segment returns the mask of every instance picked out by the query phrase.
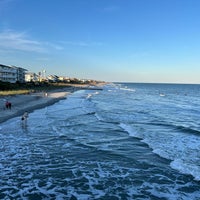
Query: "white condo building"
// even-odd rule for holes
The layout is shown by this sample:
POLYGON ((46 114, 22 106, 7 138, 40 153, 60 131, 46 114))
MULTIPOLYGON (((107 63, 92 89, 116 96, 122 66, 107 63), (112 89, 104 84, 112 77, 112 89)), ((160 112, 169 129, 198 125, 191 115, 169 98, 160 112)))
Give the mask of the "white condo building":
POLYGON ((25 69, 20 67, 12 66, 8 66, 0 64, 0 81, 14 83, 18 81, 21 83, 25 82, 25 71, 28 71, 25 69))

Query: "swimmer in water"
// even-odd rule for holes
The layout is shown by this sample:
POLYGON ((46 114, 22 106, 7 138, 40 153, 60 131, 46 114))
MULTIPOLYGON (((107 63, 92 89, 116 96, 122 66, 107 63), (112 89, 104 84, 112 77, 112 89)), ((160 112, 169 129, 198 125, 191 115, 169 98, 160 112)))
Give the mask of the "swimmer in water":
POLYGON ((21 120, 23 121, 27 121, 28 116, 28 112, 27 111, 22 115, 21 120))

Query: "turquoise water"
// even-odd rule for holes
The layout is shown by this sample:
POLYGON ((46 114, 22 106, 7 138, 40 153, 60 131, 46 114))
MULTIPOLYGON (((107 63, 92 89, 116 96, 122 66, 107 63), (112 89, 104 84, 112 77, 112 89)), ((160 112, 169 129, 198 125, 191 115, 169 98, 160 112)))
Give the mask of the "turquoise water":
POLYGON ((200 199, 200 125, 199 121, 200 111, 200 85, 147 84, 139 84, 127 83, 119 84, 106 85, 102 91, 85 90, 76 92, 67 98, 51 106, 30 113, 27 125, 21 124, 20 117, 14 118, 0 125, 0 199, 104 199, 183 199, 200 199))

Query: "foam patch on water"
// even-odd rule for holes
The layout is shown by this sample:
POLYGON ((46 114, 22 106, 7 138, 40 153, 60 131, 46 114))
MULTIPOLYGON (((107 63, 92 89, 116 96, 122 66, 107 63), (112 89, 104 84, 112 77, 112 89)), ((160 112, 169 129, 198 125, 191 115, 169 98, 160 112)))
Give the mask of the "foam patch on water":
POLYGON ((173 168, 181 172, 182 173, 191 175, 196 178, 195 179, 195 180, 200 181, 200 168, 196 165, 194 165, 190 163, 188 165, 187 160, 185 163, 184 160, 179 159, 175 159, 177 160, 172 161, 170 165, 173 168))
POLYGON ((127 88, 120 88, 120 90, 128 91, 133 92, 137 91, 135 89, 127 88))
MULTIPOLYGON (((107 112, 101 112, 102 102, 97 110, 92 103, 96 97, 100 98, 100 95, 86 99, 86 92, 81 92, 43 110, 38 110, 30 114, 26 129, 21 127, 18 118, 9 121, 1 125, 0 138, 0 162, 0 197, 3 199, 20 199, 24 200, 29 199, 86 199, 170 199, 181 199, 183 200, 199 198, 199 186, 198 182, 192 180, 192 177, 183 175, 172 169, 173 167, 183 173, 192 174, 197 180, 200 173, 198 170, 200 143, 198 136, 185 134, 178 132, 175 134, 173 128, 162 127, 162 125, 146 125, 147 120, 139 119, 137 124, 135 119, 136 113, 132 114, 129 110, 123 115, 124 110, 116 110, 112 112, 112 107, 109 108, 107 112), (152 153, 152 148, 154 153, 171 160, 171 168, 168 166, 169 162, 152 153), (129 136, 139 138, 143 140, 130 140, 129 136), (142 142, 148 143, 149 147, 142 142), (193 163, 196 163, 196 169, 193 163)), ((104 108, 108 108, 106 104, 104 108)))
POLYGON ((153 150, 153 152, 159 155, 172 161, 170 166, 175 169, 181 172, 181 173, 188 174, 192 175, 196 180, 200 180, 200 166, 197 165, 197 163, 200 163, 200 156, 198 152, 200 151, 200 138, 197 136, 192 136, 185 134, 181 133, 181 135, 171 135, 170 137, 170 134, 166 135, 158 135, 157 138, 148 136, 142 141, 148 144, 153 150))
POLYGON ((141 136, 139 132, 138 133, 137 129, 130 125, 124 124, 125 123, 120 123, 120 125, 119 126, 127 132, 128 132, 129 135, 133 137, 141 138, 141 136))
POLYGON ((170 166, 175 169, 184 174, 189 174, 193 176, 196 180, 200 180, 200 166, 196 164, 200 162, 200 136, 192 135, 180 132, 175 133, 169 129, 157 130, 156 131, 157 127, 153 128, 146 125, 143 130, 138 128, 135 124, 126 124, 120 123, 120 127, 127 131, 131 137, 141 138, 144 143, 148 144, 150 148, 152 148, 153 152, 164 158, 168 159, 172 161, 170 166))

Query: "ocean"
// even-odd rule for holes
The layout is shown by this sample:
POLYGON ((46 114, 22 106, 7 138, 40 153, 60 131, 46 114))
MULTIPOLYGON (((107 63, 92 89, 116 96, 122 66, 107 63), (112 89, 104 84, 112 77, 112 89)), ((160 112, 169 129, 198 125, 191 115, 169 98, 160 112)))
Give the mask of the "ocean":
POLYGON ((36 110, 29 114, 27 124, 22 124, 19 116, 0 124, 0 199, 10 200, 69 200, 89 200, 93 199, 110 200, 200 200, 200 85, 174 84, 150 84, 128 83, 113 83, 104 86, 102 90, 80 90, 51 106, 36 110))

